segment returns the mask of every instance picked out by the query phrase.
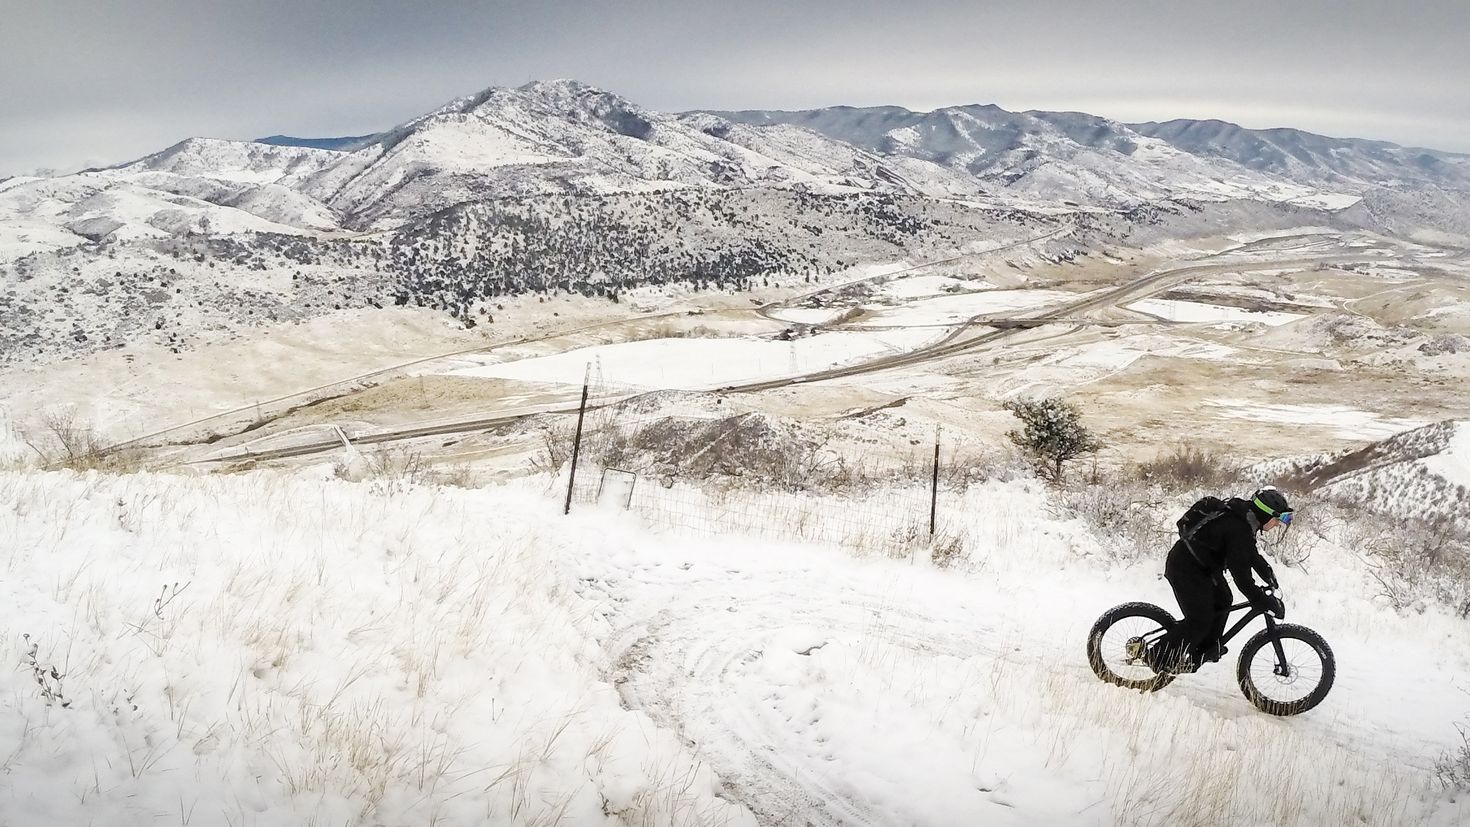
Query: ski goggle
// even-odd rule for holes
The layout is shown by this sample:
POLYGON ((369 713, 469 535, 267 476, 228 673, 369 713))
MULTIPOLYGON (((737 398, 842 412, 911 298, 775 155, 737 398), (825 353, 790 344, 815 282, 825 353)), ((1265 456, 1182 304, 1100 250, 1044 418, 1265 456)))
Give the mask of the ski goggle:
POLYGON ((1292 520, 1292 512, 1288 510, 1278 513, 1275 512, 1258 498, 1253 498, 1254 505, 1283 524, 1289 526, 1292 520))

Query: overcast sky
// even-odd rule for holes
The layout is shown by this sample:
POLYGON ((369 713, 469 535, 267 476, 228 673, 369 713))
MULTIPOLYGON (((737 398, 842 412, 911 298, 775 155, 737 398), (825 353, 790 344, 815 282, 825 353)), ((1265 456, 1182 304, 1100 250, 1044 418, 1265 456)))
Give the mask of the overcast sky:
POLYGON ((0 0, 0 177, 44 167, 68 168, 133 159, 193 135, 247 139, 278 133, 317 137, 377 132, 466 93, 538 79, 576 78, 657 110, 775 108, 897 104, 916 110, 971 103, 994 103, 1008 109, 1078 110, 1126 121, 1221 117, 1254 128, 1289 126, 1336 136, 1373 138, 1470 153, 1470 0, 1357 0, 1029 2, 801 2, 679 0, 671 3, 328 0, 0 0))

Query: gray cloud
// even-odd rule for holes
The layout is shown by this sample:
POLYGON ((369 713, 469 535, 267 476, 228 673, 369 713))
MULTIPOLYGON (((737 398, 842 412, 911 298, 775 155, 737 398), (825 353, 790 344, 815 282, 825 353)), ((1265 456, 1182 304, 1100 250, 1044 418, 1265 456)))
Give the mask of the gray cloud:
POLYGON ((1470 28, 1470 5, 1456 0, 1426 0, 1407 10, 1368 0, 1222 3, 1189 0, 1104 3, 774 2, 717 3, 692 0, 658 9, 642 3, 337 0, 233 2, 221 0, 140 0, 136 2, 0 0, 6 45, 0 56, 0 174, 137 157, 194 134, 247 139, 277 132, 323 136, 377 131, 486 86, 560 77, 576 77, 660 110, 896 104, 916 109, 990 101, 1011 109, 1076 109, 1127 121, 1216 116, 1254 127, 1285 126, 1470 152, 1470 57, 1459 41, 1470 28))

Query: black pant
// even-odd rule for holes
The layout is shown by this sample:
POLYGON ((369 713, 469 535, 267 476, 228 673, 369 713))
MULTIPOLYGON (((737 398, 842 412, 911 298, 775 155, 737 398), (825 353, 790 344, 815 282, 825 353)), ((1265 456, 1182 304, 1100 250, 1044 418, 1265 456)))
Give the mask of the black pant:
POLYGON ((1224 633, 1234 595, 1225 580, 1223 571, 1213 571, 1201 565, 1182 540, 1175 543, 1166 560, 1165 575, 1178 601, 1183 618, 1161 641, 1161 652, 1172 658, 1190 656, 1198 660, 1224 633))

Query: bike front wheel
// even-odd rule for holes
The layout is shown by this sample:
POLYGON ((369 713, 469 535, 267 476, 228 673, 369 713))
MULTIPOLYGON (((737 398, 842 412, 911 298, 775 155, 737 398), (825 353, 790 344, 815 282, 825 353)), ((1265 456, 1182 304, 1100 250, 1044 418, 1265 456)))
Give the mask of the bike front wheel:
POLYGON ((1157 691, 1173 681, 1173 675, 1157 672, 1144 662, 1143 651, 1177 622, 1170 613, 1154 604, 1136 602, 1117 606, 1104 613, 1090 630, 1087 643, 1088 661, 1095 674, 1106 683, 1142 691, 1157 691))
POLYGON ((1274 633, 1269 629, 1260 631, 1245 643, 1238 663, 1237 676, 1239 685, 1246 698, 1261 711, 1278 716, 1296 715, 1314 708, 1325 698, 1332 686, 1335 676, 1335 658, 1326 641, 1316 631, 1294 624, 1276 624, 1274 633), (1282 657, 1278 657, 1272 638, 1280 640, 1282 657))

